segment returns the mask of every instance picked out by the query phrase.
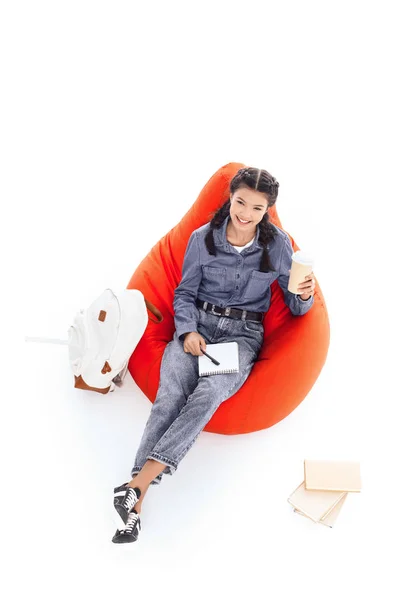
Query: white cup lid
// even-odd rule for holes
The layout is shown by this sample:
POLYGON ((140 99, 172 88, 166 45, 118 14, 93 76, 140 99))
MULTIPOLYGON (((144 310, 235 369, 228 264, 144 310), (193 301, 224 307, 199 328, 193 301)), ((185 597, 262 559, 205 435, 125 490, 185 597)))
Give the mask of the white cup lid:
POLYGON ((292 260, 296 261, 298 263, 306 265, 313 265, 314 261, 310 254, 306 252, 299 250, 295 252, 294 252, 292 256, 292 260))

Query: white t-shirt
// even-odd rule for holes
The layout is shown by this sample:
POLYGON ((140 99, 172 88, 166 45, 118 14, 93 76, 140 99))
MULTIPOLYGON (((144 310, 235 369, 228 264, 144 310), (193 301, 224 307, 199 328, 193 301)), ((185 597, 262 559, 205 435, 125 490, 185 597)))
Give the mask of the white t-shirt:
POLYGON ((242 246, 236 246, 232 244, 234 248, 235 248, 240 252, 252 244, 255 238, 255 235, 252 240, 249 241, 246 245, 242 246))

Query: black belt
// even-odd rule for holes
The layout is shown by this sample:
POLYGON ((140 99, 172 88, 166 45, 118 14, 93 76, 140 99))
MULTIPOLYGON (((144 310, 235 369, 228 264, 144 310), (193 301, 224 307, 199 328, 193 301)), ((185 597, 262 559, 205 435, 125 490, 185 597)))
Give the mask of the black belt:
POLYGON ((231 318, 238 319, 258 321, 262 321, 264 312, 249 311, 231 307, 222 308, 215 305, 209 302, 196 299, 196 305, 201 308, 207 312, 211 312, 211 314, 218 316, 226 316, 231 318))

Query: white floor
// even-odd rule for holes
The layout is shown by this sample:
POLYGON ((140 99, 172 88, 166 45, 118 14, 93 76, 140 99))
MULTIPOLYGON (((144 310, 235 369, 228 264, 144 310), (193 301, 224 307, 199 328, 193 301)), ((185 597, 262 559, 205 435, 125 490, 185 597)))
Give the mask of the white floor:
POLYGON ((390 3, 364 4, 277 3, 273 8, 254 2, 195 9, 186 3, 139 5, 71 2, 64 6, 41 2, 7 11, 2 38, 7 51, 6 80, 5 193, 8 220, 3 220, 2 255, 6 287, 3 320, 5 340, 2 435, 3 479, 2 539, 6 553, 4 581, 9 597, 105 598, 117 593, 150 598, 252 597, 257 599, 378 597, 398 599, 399 489, 398 379, 399 293, 395 236, 398 198, 398 93, 391 75, 395 72, 395 27, 390 3), (74 390, 65 346, 24 343, 24 336, 64 337, 75 311, 86 306, 107 287, 123 289, 143 257, 185 214, 210 176, 230 160, 268 169, 281 183, 277 207, 283 224, 301 247, 314 253, 317 261, 315 272, 325 296, 331 321, 331 345, 326 365, 310 394, 287 419, 268 430, 236 437, 202 433, 176 473, 148 491, 143 507, 141 536, 135 544, 119 546, 110 543, 114 532, 112 488, 127 479, 151 406, 129 375, 125 388, 105 397, 74 390), (363 488, 361 494, 350 494, 333 530, 312 523, 292 511, 286 498, 302 480, 305 457, 361 461, 363 488))

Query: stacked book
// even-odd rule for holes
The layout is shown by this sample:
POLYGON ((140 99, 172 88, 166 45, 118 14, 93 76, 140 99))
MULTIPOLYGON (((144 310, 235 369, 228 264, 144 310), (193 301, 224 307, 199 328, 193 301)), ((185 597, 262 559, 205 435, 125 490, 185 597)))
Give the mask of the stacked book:
POLYGON ((315 522, 332 528, 341 510, 349 492, 361 492, 361 484, 360 466, 359 462, 309 460, 305 459, 304 464, 304 480, 289 497, 288 501, 293 507, 295 512, 308 518, 315 522))

